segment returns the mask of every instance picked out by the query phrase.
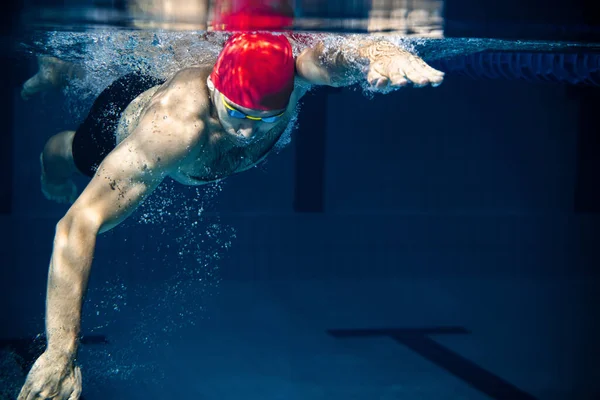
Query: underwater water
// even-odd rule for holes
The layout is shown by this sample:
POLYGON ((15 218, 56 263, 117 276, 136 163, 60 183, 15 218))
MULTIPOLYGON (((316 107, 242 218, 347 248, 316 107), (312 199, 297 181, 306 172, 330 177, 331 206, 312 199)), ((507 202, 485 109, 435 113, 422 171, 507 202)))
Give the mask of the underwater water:
MULTIPOLYGON (((313 88, 298 106, 298 113, 264 165, 205 187, 185 187, 167 179, 121 226, 99 236, 83 317, 83 336, 78 362, 82 366, 84 399, 191 398, 210 399, 511 399, 594 399, 599 393, 594 299, 597 287, 599 221, 595 212, 581 211, 583 201, 576 193, 597 175, 582 174, 594 148, 595 116, 590 99, 596 99, 600 76, 599 45, 592 41, 444 37, 441 2, 404 2, 415 9, 429 10, 418 24, 407 25, 406 12, 393 14, 390 9, 365 19, 363 3, 354 1, 356 18, 337 14, 330 19, 300 1, 296 31, 313 35, 335 49, 348 38, 383 37, 447 73, 440 88, 408 88, 377 94, 364 82, 345 89, 313 88)), ((39 190, 39 154, 47 138, 61 130, 77 128, 100 92, 121 75, 140 70, 164 80, 182 68, 215 61, 227 34, 199 29, 163 29, 164 20, 132 28, 129 14, 118 8, 48 8, 35 14, 13 43, 22 79, 37 72, 37 58, 54 57, 77 65, 84 72, 62 88, 21 99, 19 81, 14 85, 12 208, 0 221, 11 237, 5 240, 3 290, 11 300, 4 303, 0 349, 0 399, 13 399, 43 345, 45 286, 54 228, 69 207, 47 201, 39 190)), ((79 176, 75 182, 82 188, 88 181, 79 176)))

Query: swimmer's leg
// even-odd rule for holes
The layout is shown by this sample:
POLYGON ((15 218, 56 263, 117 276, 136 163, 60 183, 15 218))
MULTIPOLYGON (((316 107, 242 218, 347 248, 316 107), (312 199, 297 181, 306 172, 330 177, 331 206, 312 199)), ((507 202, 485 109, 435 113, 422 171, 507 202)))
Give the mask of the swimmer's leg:
POLYGON ((77 188, 72 179, 73 174, 78 171, 73 160, 72 149, 72 144, 75 131, 63 131, 51 137, 47 142, 40 156, 41 170, 41 189, 46 198, 62 203, 72 203, 76 200, 78 193, 77 188))

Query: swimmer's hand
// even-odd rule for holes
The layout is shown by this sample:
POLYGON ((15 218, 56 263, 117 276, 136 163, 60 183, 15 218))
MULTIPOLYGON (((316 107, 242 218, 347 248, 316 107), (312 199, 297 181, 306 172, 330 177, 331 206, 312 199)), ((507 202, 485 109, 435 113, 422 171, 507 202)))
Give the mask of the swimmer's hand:
POLYGON ((67 357, 48 350, 46 350, 37 360, 34 364, 29 373, 17 400, 78 400, 81 394, 82 386, 82 382, 81 373, 79 367, 74 364, 71 357, 67 357))
POLYGON ((418 56, 407 51, 388 41, 377 41, 362 46, 359 50, 361 56, 369 60, 367 79, 369 83, 375 90, 382 91, 407 86, 410 82, 415 87, 423 87, 430 84, 434 87, 439 86, 442 82, 444 77, 444 73, 431 67, 418 56))

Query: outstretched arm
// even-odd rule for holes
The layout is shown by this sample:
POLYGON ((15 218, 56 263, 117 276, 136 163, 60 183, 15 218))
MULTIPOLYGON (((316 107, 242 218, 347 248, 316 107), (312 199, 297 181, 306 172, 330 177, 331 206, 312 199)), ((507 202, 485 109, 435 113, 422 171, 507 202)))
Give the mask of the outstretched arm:
POLYGON ((299 76, 316 85, 326 85, 339 87, 353 84, 363 79, 365 75, 368 82, 376 89, 383 90, 389 87, 394 88, 405 86, 410 83, 419 87, 427 85, 437 86, 442 83, 444 74, 427 65, 420 57, 386 40, 348 38, 342 41, 341 46, 327 45, 322 41, 313 46, 306 49, 297 57, 296 66, 299 76))
POLYGON ((176 91, 187 83, 183 81, 180 85, 172 84, 173 90, 159 90, 134 132, 114 149, 101 163, 95 175, 86 188, 57 225, 48 278, 46 313, 47 348, 31 369, 18 400, 45 399, 62 400, 78 398, 77 393, 81 388, 81 378, 78 368, 74 365, 80 331, 82 305, 91 268, 97 234, 115 226, 128 217, 170 172, 195 149, 203 129, 193 102, 180 98, 176 91))

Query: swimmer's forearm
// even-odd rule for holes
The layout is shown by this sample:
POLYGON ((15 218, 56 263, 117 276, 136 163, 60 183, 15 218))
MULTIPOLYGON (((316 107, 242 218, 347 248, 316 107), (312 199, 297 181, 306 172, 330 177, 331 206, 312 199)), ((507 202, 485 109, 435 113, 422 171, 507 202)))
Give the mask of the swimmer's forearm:
POLYGON ((345 40, 341 46, 327 45, 321 42, 313 48, 316 57, 319 61, 321 67, 325 72, 325 84, 338 87, 351 85, 362 79, 369 66, 372 61, 384 59, 388 57, 396 55, 399 51, 404 52, 408 51, 401 49, 393 43, 386 40, 378 39, 369 39, 350 37, 345 40))
POLYGON ((48 342, 48 351, 56 353, 60 357, 73 359, 77 352, 81 321, 81 312, 85 293, 90 273, 97 232, 90 224, 80 219, 71 217, 67 214, 57 225, 53 251, 50 266, 48 279, 46 309, 46 331, 48 342))
POLYGON ((369 57, 371 53, 380 47, 379 43, 388 43, 386 42, 378 42, 368 39, 352 39, 348 38, 341 46, 328 46, 323 43, 317 44, 314 50, 321 64, 321 66, 327 73, 329 80, 328 84, 335 87, 347 86, 356 83, 360 78, 361 72, 363 67, 368 64, 369 57))

